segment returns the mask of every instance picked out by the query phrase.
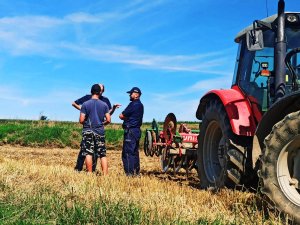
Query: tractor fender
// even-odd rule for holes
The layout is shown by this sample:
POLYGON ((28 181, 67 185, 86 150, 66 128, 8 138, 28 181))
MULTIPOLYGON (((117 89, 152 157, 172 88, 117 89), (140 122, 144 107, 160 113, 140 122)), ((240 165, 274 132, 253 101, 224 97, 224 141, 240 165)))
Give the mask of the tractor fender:
POLYGON ((269 109, 263 116, 260 122, 257 127, 253 141, 252 159, 253 167, 254 168, 257 164, 258 159, 261 154, 263 149, 264 149, 264 139, 269 135, 272 130, 273 126, 278 122, 282 120, 287 115, 293 112, 298 111, 300 110, 300 91, 297 91, 285 96, 272 105, 269 109))
POLYGON ((205 94, 201 99, 196 113, 196 117, 200 120, 202 120, 202 116, 205 112, 206 106, 210 101, 214 99, 218 99, 223 105, 225 109, 230 122, 231 127, 233 132, 238 135, 249 136, 253 136, 255 132, 256 126, 251 107, 247 98, 243 94, 239 88, 233 85, 232 89, 222 90, 212 90, 205 94))

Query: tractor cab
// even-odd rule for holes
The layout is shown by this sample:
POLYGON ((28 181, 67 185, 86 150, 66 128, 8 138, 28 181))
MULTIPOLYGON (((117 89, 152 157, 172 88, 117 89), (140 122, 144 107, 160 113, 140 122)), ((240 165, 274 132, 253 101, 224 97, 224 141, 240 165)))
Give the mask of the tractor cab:
MULTIPOLYGON (((257 105, 257 107, 262 113, 266 112, 271 105, 276 101, 276 87, 275 82, 276 69, 275 48, 277 39, 277 30, 278 18, 276 14, 261 21, 254 21, 253 25, 240 32, 235 39, 235 42, 239 43, 239 48, 236 63, 235 75, 233 79, 233 84, 239 87, 253 105, 257 105)), ((299 51, 300 43, 300 13, 285 13, 284 25, 285 27, 285 37, 283 41, 286 43, 286 53, 292 52, 291 53, 290 57, 286 57, 286 62, 283 66, 285 72, 281 88, 285 90, 281 91, 286 95, 298 90, 298 85, 300 78, 300 55, 299 51)))

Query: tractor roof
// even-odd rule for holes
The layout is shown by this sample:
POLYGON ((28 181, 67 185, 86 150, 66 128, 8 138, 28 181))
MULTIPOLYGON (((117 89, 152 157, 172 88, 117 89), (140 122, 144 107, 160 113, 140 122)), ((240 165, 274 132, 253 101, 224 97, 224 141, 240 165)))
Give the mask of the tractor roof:
MULTIPOLYGON (((253 29, 253 24, 250 25, 244 29, 239 32, 235 38, 236 39, 234 39, 236 43, 239 43, 242 37, 249 31, 253 29)), ((275 22, 273 21, 277 18, 277 14, 275 14, 269 17, 265 18, 262 20, 261 21, 269 23, 275 22)))
MULTIPOLYGON (((253 29, 253 24, 250 25, 244 29, 240 31, 237 35, 234 40, 235 40, 236 43, 239 43, 242 37, 249 31, 253 29)), ((277 14, 275 14, 271 16, 263 19, 261 21, 269 23, 273 23, 277 18, 278 17, 277 14)), ((285 14, 298 14, 298 17, 300 17, 300 12, 285 12, 285 14)))

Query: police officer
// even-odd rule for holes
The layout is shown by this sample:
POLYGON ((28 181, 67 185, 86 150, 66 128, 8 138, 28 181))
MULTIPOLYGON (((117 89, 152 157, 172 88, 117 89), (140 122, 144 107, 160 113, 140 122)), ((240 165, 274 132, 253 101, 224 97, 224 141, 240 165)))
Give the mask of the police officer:
POLYGON ((130 97, 130 103, 125 109, 119 116, 120 119, 124 121, 122 126, 124 130, 124 136, 122 154, 122 158, 124 170, 127 176, 139 175, 140 170, 139 147, 139 141, 141 137, 141 132, 140 128, 142 124, 144 109, 144 107, 140 100, 141 91, 138 87, 134 87, 128 92, 130 97))

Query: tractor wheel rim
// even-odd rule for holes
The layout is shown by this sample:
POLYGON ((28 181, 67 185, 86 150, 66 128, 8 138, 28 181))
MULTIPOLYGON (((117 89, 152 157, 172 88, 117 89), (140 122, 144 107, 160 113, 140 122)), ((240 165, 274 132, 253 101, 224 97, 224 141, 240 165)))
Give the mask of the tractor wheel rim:
POLYGON ((203 160, 205 173, 210 183, 215 183, 219 180, 220 176, 222 170, 223 158, 220 154, 220 150, 223 140, 222 135, 222 131, 217 121, 213 121, 208 125, 206 133, 207 134, 207 138, 204 142, 204 152, 203 157, 208 160, 203 160))
POLYGON ((278 158, 277 165, 277 179, 281 189, 285 196, 292 202, 296 205, 300 207, 300 136, 297 136, 286 145, 281 151, 278 158))

